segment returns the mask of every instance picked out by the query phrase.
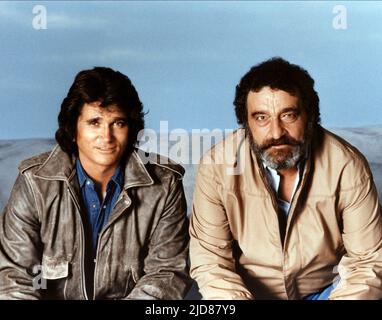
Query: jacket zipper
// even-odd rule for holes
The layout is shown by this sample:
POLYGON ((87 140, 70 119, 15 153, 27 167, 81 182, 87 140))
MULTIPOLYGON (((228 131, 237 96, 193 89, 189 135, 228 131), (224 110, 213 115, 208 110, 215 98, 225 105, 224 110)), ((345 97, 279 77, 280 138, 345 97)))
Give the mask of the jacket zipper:
MULTIPOLYGON (((81 262, 82 286, 84 295, 86 300, 89 300, 87 295, 85 278, 84 269, 85 260, 84 262, 85 249, 84 232, 83 222, 82 224, 82 219, 80 219, 81 229, 81 243, 82 253, 81 262)), ((78 204, 74 195, 70 187, 67 187, 68 190, 73 202, 74 202, 76 207, 77 207, 78 213, 81 210, 79 204, 78 204)))
MULTIPOLYGON (((101 231, 98 236, 97 246, 96 250, 95 263, 94 269, 93 284, 93 300, 95 300, 96 290, 97 269, 98 259, 99 245, 100 247, 101 238, 104 232, 108 229, 111 224, 107 223, 103 229, 101 231)), ((130 206, 131 202, 131 201, 127 194, 126 195, 126 196, 128 200, 127 207, 123 210, 125 210, 130 206)), ((117 205, 118 201, 117 202, 114 207, 117 205)))
MULTIPOLYGON (((274 192, 269 185, 268 181, 264 175, 263 171, 260 167, 259 169, 260 175, 264 183, 267 190, 271 196, 272 203, 276 213, 278 219, 278 204, 276 198, 274 194, 274 192)), ((281 236, 280 231, 279 229, 279 233, 280 243, 281 241, 281 236)), ((282 247, 283 248, 284 248, 283 243, 281 243, 282 247)))
POLYGON ((305 164, 303 173, 301 176, 299 185, 296 190, 292 198, 292 199, 289 211, 287 223, 286 228, 286 232, 284 241, 284 245, 286 243, 287 233, 287 232, 290 228, 290 226, 295 215, 295 209, 297 205, 297 203, 302 191, 304 188, 307 182, 309 174, 311 170, 311 165, 310 154, 305 161, 305 164))
MULTIPOLYGON (((273 206, 276 211, 277 219, 278 220, 279 219, 278 214, 278 209, 279 211, 277 200, 275 195, 274 192, 269 185, 267 178, 264 176, 264 172, 260 166, 262 164, 259 164, 259 169, 260 175, 267 189, 271 196, 273 206)), ((281 235, 280 228, 279 226, 278 230, 281 247, 281 253, 283 261, 282 270, 282 271, 284 278, 284 286, 285 292, 289 301, 289 297, 287 289, 285 285, 286 273, 285 275, 284 267, 285 249, 286 229, 285 232, 284 239, 281 239, 281 235)))
POLYGON ((101 239, 102 234, 104 230, 100 230, 102 231, 98 234, 96 253, 94 264, 94 268, 93 283, 93 298, 91 299, 95 300, 96 290, 96 285, 97 273, 98 255, 99 247, 101 239))
MULTIPOLYGON (((285 245, 286 245, 287 235, 289 227, 289 225, 293 216, 297 201, 304 186, 306 182, 306 177, 310 168, 310 164, 306 161, 306 166, 304 170, 304 174, 301 178, 301 182, 295 192, 293 196, 291 205, 289 210, 286 227, 284 238, 282 244, 283 269, 284 278, 285 280, 286 275, 284 271, 285 245)), ((273 191, 270 187, 268 181, 263 175, 263 171, 259 167, 260 174, 265 184, 267 190, 270 192, 273 205, 278 211, 278 204, 276 207, 277 201, 273 191)), ((289 296, 286 287, 285 286, 285 291, 289 300, 289 296)), ((279 230, 280 241, 281 239, 281 235, 279 230)))

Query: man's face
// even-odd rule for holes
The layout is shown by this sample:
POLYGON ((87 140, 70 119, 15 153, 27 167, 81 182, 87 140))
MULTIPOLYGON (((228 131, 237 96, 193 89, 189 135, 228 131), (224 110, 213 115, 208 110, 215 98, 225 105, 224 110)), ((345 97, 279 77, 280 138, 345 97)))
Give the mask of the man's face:
POLYGON ((79 158, 86 171, 96 170, 113 169, 117 167, 126 149, 128 141, 128 128, 126 116, 123 113, 117 106, 110 106, 107 108, 100 108, 100 102, 95 102, 91 103, 85 103, 77 122, 76 142, 78 147, 79 158))
POLYGON ((299 97, 292 95, 285 91, 268 87, 264 87, 257 92, 250 92, 247 97, 247 129, 252 144, 252 148, 260 159, 264 161, 266 165, 274 169, 286 169, 295 167, 297 163, 306 150, 305 140, 307 123, 307 115, 300 105, 299 101, 299 97))

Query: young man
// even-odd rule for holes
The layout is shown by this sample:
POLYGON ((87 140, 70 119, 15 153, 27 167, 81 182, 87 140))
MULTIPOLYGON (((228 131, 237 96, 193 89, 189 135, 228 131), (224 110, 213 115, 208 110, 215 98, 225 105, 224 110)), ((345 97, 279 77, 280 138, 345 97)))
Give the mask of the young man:
POLYGON ((49 153, 42 154, 22 162, 19 167, 20 172, 0 220, 0 299, 38 299, 42 298, 73 299, 181 299, 186 294, 189 284, 187 264, 188 244, 186 206, 182 183, 183 167, 156 156, 157 162, 144 163, 135 148, 138 132, 144 128, 143 107, 134 87, 127 76, 108 68, 97 67, 79 72, 62 104, 59 116, 59 128, 56 133, 57 146, 49 153))
POLYGON ((274 58, 253 67, 241 80, 236 89, 235 106, 238 123, 244 126, 212 149, 202 160, 198 171, 190 229, 191 276, 197 281, 204 299, 382 299, 382 227, 381 210, 372 176, 366 160, 355 148, 319 125, 319 99, 314 87, 314 81, 305 70, 280 58, 274 58))

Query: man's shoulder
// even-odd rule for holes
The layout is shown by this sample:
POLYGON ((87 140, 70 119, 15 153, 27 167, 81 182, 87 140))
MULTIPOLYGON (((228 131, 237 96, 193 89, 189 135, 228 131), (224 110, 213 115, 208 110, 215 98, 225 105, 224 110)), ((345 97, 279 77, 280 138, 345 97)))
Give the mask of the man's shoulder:
POLYGON ((30 170, 34 172, 40 168, 46 166, 48 162, 54 160, 56 166, 53 170, 61 169, 67 161, 67 156, 61 149, 57 143, 51 150, 41 153, 21 161, 18 167, 21 174, 30 170))
POLYGON ((357 170, 361 175, 369 176, 371 174, 367 159, 358 149, 349 142, 337 135, 323 128, 323 136, 322 151, 318 153, 318 156, 321 161, 332 167, 342 171, 346 166, 354 175, 357 170))
POLYGON ((249 170, 251 170, 251 163, 252 159, 251 155, 249 142, 244 129, 240 128, 225 136, 223 140, 214 145, 211 149, 204 154, 198 165, 198 175, 203 176, 208 179, 211 179, 218 183, 224 183, 227 187, 230 182, 235 183, 237 180, 238 176, 242 176, 249 170))
POLYGON ((201 160, 201 163, 212 164, 226 164, 230 165, 236 161, 240 150, 243 150, 243 144, 247 142, 245 138, 245 130, 241 128, 236 130, 224 137, 221 141, 217 143, 209 150, 204 154, 201 160))
POLYGON ((152 167, 163 175, 164 174, 175 175, 181 179, 185 173, 185 169, 179 164, 167 157, 163 155, 155 153, 150 152, 146 152, 140 149, 137 149, 136 152, 138 156, 143 163, 146 167, 148 166, 152 167))
POLYGON ((342 158, 346 161, 350 159, 355 160, 365 161, 364 155, 354 146, 350 142, 330 131, 326 129, 323 129, 323 139, 324 149, 330 156, 334 155, 337 160, 342 158))
POLYGON ((53 150, 51 150, 31 157, 23 160, 20 163, 18 167, 20 173, 23 173, 34 168, 38 168, 43 164, 45 163, 52 151, 53 150))

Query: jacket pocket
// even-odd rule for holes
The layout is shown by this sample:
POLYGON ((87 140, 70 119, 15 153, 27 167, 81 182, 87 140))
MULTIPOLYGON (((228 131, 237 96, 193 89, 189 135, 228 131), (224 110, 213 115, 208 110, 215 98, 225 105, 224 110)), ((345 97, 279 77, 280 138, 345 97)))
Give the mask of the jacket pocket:
POLYGON ((43 255, 42 260, 42 277, 46 279, 52 280, 64 278, 68 277, 69 271, 69 263, 66 259, 55 258, 43 255))

